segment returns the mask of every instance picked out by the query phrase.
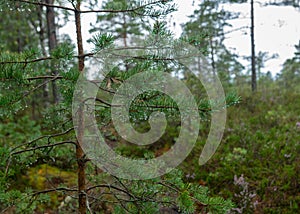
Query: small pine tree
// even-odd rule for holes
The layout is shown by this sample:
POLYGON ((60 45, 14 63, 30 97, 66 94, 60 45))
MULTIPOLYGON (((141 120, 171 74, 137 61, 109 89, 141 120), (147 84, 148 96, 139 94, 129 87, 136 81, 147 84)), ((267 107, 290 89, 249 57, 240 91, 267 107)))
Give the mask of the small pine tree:
MULTIPOLYGON (((173 210, 184 213, 193 213, 206 212, 223 213, 232 207, 232 203, 219 197, 215 198, 209 197, 207 188, 196 185, 185 183, 181 172, 177 170, 172 171, 160 178, 142 181, 130 181, 112 176, 100 171, 91 163, 82 149, 82 142, 85 134, 81 123, 76 128, 79 132, 76 137, 74 133, 71 108, 73 95, 78 77, 87 75, 84 70, 86 58, 96 56, 98 52, 104 51, 114 43, 114 38, 106 34, 100 34, 94 37, 95 52, 86 54, 83 48, 83 40, 81 32, 81 13, 99 13, 122 14, 135 14, 142 17, 147 16, 158 17, 175 10, 170 1, 131 1, 127 4, 123 1, 114 8, 86 10, 82 9, 83 0, 71 1, 71 4, 48 4, 43 1, 29 1, 17 0, 23 8, 27 8, 43 6, 74 13, 77 36, 77 53, 75 54, 74 47, 68 42, 61 41, 46 57, 40 50, 28 50, 16 53, 7 50, 0 53, 0 76, 2 89, 0 93, 1 121, 9 127, 14 127, 15 132, 11 133, 5 130, 1 134, 4 138, 1 147, 1 178, 0 205, 5 209, 1 211, 13 210, 17 212, 26 213, 48 209, 43 204, 47 203, 51 204, 50 209, 61 212, 77 212, 82 214, 88 213, 108 211, 112 213, 157 213, 164 210, 173 210), (48 107, 42 111, 44 119, 36 122, 31 122, 21 115, 26 115, 26 101, 35 92, 51 81, 57 81, 57 85, 62 98, 57 104, 48 107), (26 173, 31 167, 40 167, 36 175, 37 181, 44 181, 48 179, 50 186, 37 185, 43 189, 16 190, 11 186, 21 173, 26 173), (72 182, 55 182, 55 177, 42 177, 45 163, 62 169, 66 168, 77 172, 77 183, 74 187, 72 182), (60 197, 64 198, 59 206, 51 199, 60 197), (54 67, 48 65, 50 60, 55 66, 56 72, 47 72, 54 67), (23 125, 18 128, 16 120, 23 125), (73 66, 76 61, 78 66, 73 66), (16 138, 9 136, 13 134, 16 138)), ((105 80, 105 85, 97 85, 109 94, 128 78, 144 69, 151 69, 155 66, 154 73, 165 69, 170 72, 168 64, 152 55, 146 55, 144 60, 132 59, 127 61, 134 66, 124 71, 122 67, 111 69, 105 80)), ((152 110, 160 107, 167 115, 178 114, 178 109, 172 100, 167 97, 154 91, 140 96, 133 103, 131 119, 146 121, 152 110)), ((158 21, 149 35, 154 42, 160 36, 171 39, 169 35, 158 21)), ((109 112, 110 106, 102 102, 98 116, 102 123, 111 123, 109 112)), ((77 113, 81 119, 85 109, 79 106, 77 113)), ((231 97, 227 105, 236 103, 237 98, 231 97)), ((145 159, 153 157, 152 153, 143 153, 145 159)), ((125 35, 123 30, 116 33, 125 35)), ((137 30, 133 24, 133 34, 137 30)), ((210 109, 206 107, 205 111, 209 113, 210 109)), ((12 3, 8 0, 4 3, 12 3)), ((222 108, 227 106, 218 106, 222 108)))

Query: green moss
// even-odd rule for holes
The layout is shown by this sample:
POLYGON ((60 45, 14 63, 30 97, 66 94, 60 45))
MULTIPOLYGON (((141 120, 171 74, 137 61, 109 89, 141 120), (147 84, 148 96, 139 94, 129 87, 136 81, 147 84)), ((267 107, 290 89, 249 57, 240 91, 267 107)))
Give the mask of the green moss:
POLYGON ((51 185, 52 186, 58 186, 62 184, 69 186, 76 185, 77 176, 76 173, 69 171, 64 171, 58 168, 53 166, 49 166, 48 164, 43 164, 36 167, 32 168, 29 169, 27 173, 26 177, 29 181, 29 185, 35 189, 40 190, 47 188, 47 186, 51 185))

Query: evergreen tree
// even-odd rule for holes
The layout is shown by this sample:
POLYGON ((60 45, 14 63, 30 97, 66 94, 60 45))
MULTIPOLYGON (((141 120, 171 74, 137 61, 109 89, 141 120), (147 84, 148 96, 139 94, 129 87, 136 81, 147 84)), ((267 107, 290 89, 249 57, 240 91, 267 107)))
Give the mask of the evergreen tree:
POLYGON ((299 44, 295 46, 296 52, 295 50, 294 56, 292 59, 288 59, 284 62, 283 67, 280 74, 277 77, 280 82, 283 89, 291 89, 291 88, 299 90, 300 71, 299 67, 300 63, 300 42, 299 40, 299 44))
POLYGON ((298 0, 272 0, 267 3, 271 5, 286 6, 292 6, 296 8, 299 8, 300 6, 300 1, 298 0))
POLYGON ((8 50, 11 52, 21 52, 27 49, 33 48, 37 48, 38 44, 38 38, 36 32, 38 30, 35 26, 37 25, 37 13, 35 13, 35 7, 26 8, 19 2, 1 2, 1 11, 0 23, 1 21, 0 30, 0 35, 1 41, 0 48, 3 50, 8 50), (31 12, 27 12, 30 10, 31 12))
POLYGON ((237 56, 233 54, 225 47, 224 42, 225 36, 231 32, 225 32, 224 28, 231 25, 227 22, 231 19, 236 18, 236 14, 234 14, 219 8, 222 2, 212 0, 214 1, 207 0, 202 2, 198 6, 199 9, 195 10, 193 15, 190 16, 190 21, 183 25, 183 37, 187 37, 191 40, 199 41, 196 44, 203 49, 208 57, 208 61, 210 62, 212 69, 214 73, 219 75, 222 81, 225 85, 229 85, 229 81, 232 75, 236 75, 243 70, 243 66, 237 61, 237 56))
MULTIPOLYGON (((1 130, 1 156, 0 207, 5 211, 14 211, 22 213, 31 213, 35 211, 46 211, 50 209, 64 213, 90 213, 106 211, 112 213, 156 213, 174 210, 185 213, 193 213, 206 212, 223 213, 232 207, 232 203, 219 197, 209 197, 207 188, 196 185, 185 183, 181 171, 175 170, 160 178, 143 181, 131 181, 111 176, 97 169, 90 161, 82 149, 82 144, 85 133, 83 129, 83 122, 76 127, 77 135, 75 135, 72 117, 72 99, 76 83, 79 76, 86 76, 85 69, 85 62, 88 57, 96 57, 98 53, 112 46, 115 38, 107 34, 99 34, 94 37, 95 53, 84 53, 83 41, 81 29, 81 13, 100 13, 121 14, 135 14, 142 17, 147 16, 159 17, 175 10, 170 1, 147 1, 143 2, 131 1, 127 4, 114 4, 114 8, 106 9, 96 9, 97 4, 91 11, 83 9, 83 0, 72 1, 68 4, 51 1, 19 0, 15 1, 7 0, 0 7, 12 10, 17 9, 10 4, 17 2, 26 12, 30 12, 32 7, 38 10, 42 7, 46 9, 39 12, 51 13, 48 22, 49 52, 46 56, 41 42, 39 49, 18 50, 18 53, 12 52, 8 46, 0 53, 0 68, 1 90, 0 94, 1 122, 5 124, 1 130), (57 82, 57 88, 62 97, 49 107, 42 112, 44 119, 36 122, 30 121, 26 115, 27 100, 38 90, 42 90, 45 85, 53 81, 57 82), (50 38, 50 34, 55 34, 53 27, 53 13, 52 9, 72 12, 75 20, 77 54, 74 50, 74 46, 67 41, 55 41, 50 38), (13 189, 21 174, 34 174, 32 179, 36 189, 25 188, 13 189), (55 173, 55 168, 66 169, 61 173, 66 175, 64 179, 70 179, 68 183, 55 173), (35 167, 39 170, 35 173, 31 172, 35 167), (58 205, 58 198, 63 198, 58 205), (74 186, 74 178, 78 179, 74 186), (50 171, 54 174, 47 176, 50 171)), ((164 69, 170 70, 164 60, 159 60, 153 55, 147 56, 143 59, 131 59, 126 62, 135 65, 126 70, 121 67, 113 68, 106 77, 104 85, 96 85, 102 90, 108 93, 108 100, 123 81, 135 74, 148 69, 158 73, 164 69)), ((133 103, 131 118, 146 121, 153 110, 160 108, 167 114, 178 114, 178 109, 172 100, 163 95, 156 92, 150 92, 139 97, 133 103)), ((111 123, 109 112, 111 106, 100 98, 100 105, 96 115, 101 119, 99 123, 111 123)), ((149 34, 153 41, 161 36, 172 39, 158 21, 149 34)), ((228 102, 222 109, 237 102, 237 97, 229 97, 228 102)), ((80 120, 85 110, 83 105, 79 105, 77 113, 80 120)), ((211 109, 206 105, 203 111, 210 114, 211 109)), ((154 155, 143 152, 144 157, 150 158, 154 155)), ((35 41, 44 41, 40 38, 35 41)), ((40 19, 36 17, 37 24, 40 19)))
MULTIPOLYGON (((98 14, 96 24, 91 27, 93 27, 90 31, 91 33, 95 32, 106 33, 112 34, 116 39, 122 39, 125 47, 130 43, 130 39, 135 35, 135 39, 139 36, 143 36, 145 32, 146 26, 149 26, 149 21, 144 16, 142 20, 139 14, 141 12, 133 12, 131 13, 116 13, 98 14)), ((102 2, 103 6, 103 9, 112 9, 116 8, 120 9, 123 8, 127 8, 131 5, 138 5, 138 1, 115 0, 106 1, 102 2)))

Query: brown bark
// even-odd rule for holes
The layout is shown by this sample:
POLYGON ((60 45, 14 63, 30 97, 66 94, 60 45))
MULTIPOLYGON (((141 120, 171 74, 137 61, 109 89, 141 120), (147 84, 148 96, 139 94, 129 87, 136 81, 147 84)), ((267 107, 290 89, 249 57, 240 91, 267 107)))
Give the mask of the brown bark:
POLYGON ((77 177, 78 175, 78 202, 79 206, 78 211, 81 214, 86 214, 87 203, 86 192, 86 182, 85 184, 86 177, 85 172, 86 162, 85 155, 81 147, 84 133, 84 128, 83 130, 84 125, 83 110, 83 105, 81 105, 78 111, 79 121, 78 132, 76 146, 76 156, 78 168, 77 177))
MULTIPOLYGON (((78 193, 79 197, 78 200, 79 206, 78 210, 80 214, 86 214, 87 205, 86 190, 86 182, 85 184, 86 177, 85 172, 86 162, 84 153, 81 147, 84 133, 84 122, 83 113, 84 109, 82 104, 78 110, 79 122, 76 151, 76 155, 78 166, 78 193)), ((75 14, 76 33, 77 37, 78 58, 78 68, 80 73, 83 73, 84 67, 84 56, 82 38, 81 27, 80 6, 80 1, 78 0, 77 2, 75 14)))
MULTIPOLYGON (((47 7, 46 14, 47 19, 47 23, 48 39, 49 39, 48 42, 50 51, 54 49, 56 47, 57 43, 56 31, 55 20, 55 12, 53 7, 47 7)), ((46 0, 46 3, 52 5, 54 4, 54 0, 46 0)))
POLYGON ((81 72, 82 74, 84 67, 84 57, 83 44, 82 39, 81 24, 80 7, 80 2, 79 0, 76 6, 75 17, 76 28, 77 40, 78 56, 79 54, 78 61, 78 66, 79 72, 81 72))
MULTIPOLYGON (((50 52, 54 49, 56 48, 57 44, 56 27, 55 20, 55 12, 53 7, 47 6, 46 13, 47 24, 48 42, 49 50, 50 52)), ((57 104, 59 100, 57 86, 55 81, 52 81, 52 88, 53 100, 54 104, 57 104)), ((52 63, 51 66, 53 70, 52 69, 52 74, 56 76, 58 74, 55 64, 52 63)), ((46 0, 46 3, 50 5, 52 5, 54 4, 54 0, 46 0)))

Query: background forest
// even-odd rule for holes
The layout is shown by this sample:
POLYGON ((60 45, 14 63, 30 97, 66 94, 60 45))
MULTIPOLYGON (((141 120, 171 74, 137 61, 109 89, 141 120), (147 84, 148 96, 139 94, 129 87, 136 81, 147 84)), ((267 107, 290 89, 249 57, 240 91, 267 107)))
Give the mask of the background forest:
MULTIPOLYGON (((253 0, 194 1, 194 12, 187 23, 182 24, 182 35, 176 40, 169 24, 165 21, 176 9, 176 1, 168 0, 146 1, 118 0, 1 0, 0 5, 0 184, 0 213, 216 213, 299 213, 300 203, 300 37, 293 57, 285 61, 280 72, 276 76, 262 72, 266 61, 273 57, 264 52, 256 52, 253 0), (178 108, 169 97, 156 91, 143 94, 132 102, 130 117, 137 131, 145 132, 149 130, 148 116, 154 111, 164 112, 168 122, 164 135, 151 146, 134 146, 119 136, 111 121, 110 113, 111 101, 116 89, 131 76, 149 69, 155 73, 163 70, 176 76, 188 87, 195 97, 201 119, 199 134, 195 147, 186 160, 169 173, 154 179, 133 181, 119 178, 104 172, 88 159, 81 148, 82 135, 75 135, 72 114, 72 99, 78 77, 92 75, 85 72, 97 68, 97 54, 113 46, 118 39, 125 48, 141 42, 147 43, 158 36, 167 40, 183 41, 197 48, 203 55, 211 72, 221 80, 226 96, 226 105, 218 108, 227 108, 227 122, 221 144, 212 158, 202 167, 198 162, 210 128, 212 105, 219 102, 208 99, 204 88, 194 75, 180 70, 180 65, 167 63, 163 58, 159 59, 155 56, 126 60, 124 64, 108 73, 102 83, 97 85, 106 95, 97 99, 96 117, 97 123, 107 142, 117 153, 127 157, 150 159, 161 155, 171 148, 179 134, 180 120, 178 108), (230 32, 242 30, 224 31, 230 27, 229 21, 240 18, 239 14, 224 9, 219 5, 248 3, 250 14, 248 30, 251 49, 248 56, 239 56, 231 52, 224 44, 226 37, 230 37, 230 32), (95 23, 82 23, 81 17, 88 14, 97 18, 95 23), (68 23, 74 24, 75 32, 61 33, 61 29, 68 23), (82 25, 90 25, 90 38, 83 38, 82 25), (87 42, 93 46, 93 51, 87 51, 84 46, 87 42), (248 61, 248 65, 240 63, 242 57, 248 61)), ((263 5, 291 6, 299 10, 300 1, 269 1, 263 5)), ((199 68, 206 62, 199 60, 199 68)))

